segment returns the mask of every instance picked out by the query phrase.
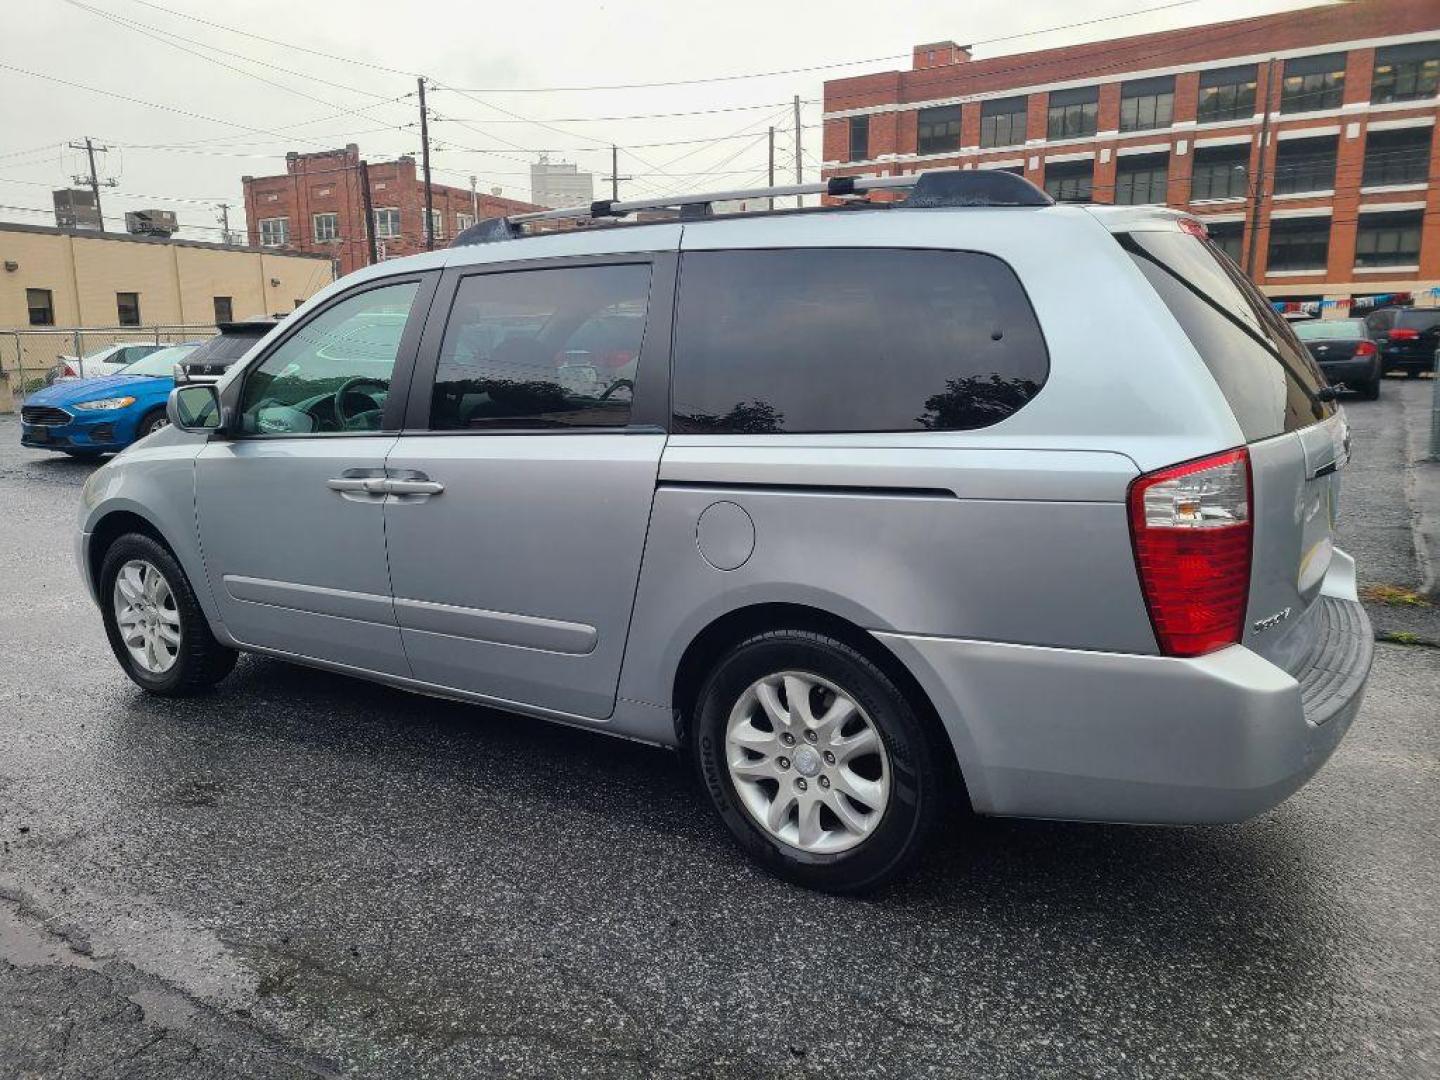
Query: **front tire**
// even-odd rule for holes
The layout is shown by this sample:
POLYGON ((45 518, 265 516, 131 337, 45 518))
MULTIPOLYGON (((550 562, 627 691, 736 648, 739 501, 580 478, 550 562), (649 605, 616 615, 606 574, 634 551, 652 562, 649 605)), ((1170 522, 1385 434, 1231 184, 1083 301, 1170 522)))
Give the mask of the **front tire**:
POLYGON ((225 677, 235 665, 237 653, 217 642, 187 578, 170 551, 150 536, 132 532, 115 540, 106 552, 101 566, 99 594, 105 628, 114 654, 127 675, 144 690, 162 696, 189 696, 207 689, 225 677))
POLYGON ((929 840, 944 801, 944 774, 925 723, 886 674, 859 651, 822 633, 778 629, 744 640, 721 658, 700 690, 693 739, 696 766, 714 807, 740 846, 771 872, 794 883, 839 894, 869 891, 899 879, 911 869, 929 840))
POLYGON ((136 440, 142 439, 170 425, 164 408, 154 410, 141 419, 136 430, 136 440))

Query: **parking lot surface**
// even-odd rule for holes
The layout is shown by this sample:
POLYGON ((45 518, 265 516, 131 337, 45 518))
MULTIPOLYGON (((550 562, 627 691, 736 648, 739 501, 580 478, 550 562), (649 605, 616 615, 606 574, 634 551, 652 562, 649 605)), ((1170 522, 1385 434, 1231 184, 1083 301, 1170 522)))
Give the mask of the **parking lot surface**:
MULTIPOLYGON (((957 819, 915 880, 866 899, 840 899, 792 888, 760 873, 730 843, 676 754, 473 707, 423 698, 266 659, 246 658, 212 696, 177 703, 146 697, 121 675, 71 562, 74 505, 90 465, 19 448, 16 418, 0 416, 0 540, 6 596, 0 606, 0 1076, 363 1077, 565 1076, 1418 1077, 1440 1075, 1440 650, 1382 642, 1362 715, 1330 764, 1290 802, 1244 826, 1172 829, 957 819)), ((1429 402, 1430 382, 1387 380, 1381 402, 1345 402, 1356 433, 1340 542, 1360 558, 1363 582, 1413 589, 1424 574, 1415 550, 1404 462, 1429 402)), ((1378 631, 1399 641, 1440 640, 1436 609, 1395 602, 1371 606, 1378 631)))

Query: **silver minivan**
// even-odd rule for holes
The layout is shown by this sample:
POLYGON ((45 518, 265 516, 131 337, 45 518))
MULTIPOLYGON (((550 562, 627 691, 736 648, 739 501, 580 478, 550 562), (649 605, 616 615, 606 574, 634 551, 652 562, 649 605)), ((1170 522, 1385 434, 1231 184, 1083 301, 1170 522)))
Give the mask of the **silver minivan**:
POLYGON ((162 696, 198 693, 225 677, 242 650, 675 748, 691 756, 717 813, 749 854, 788 879, 837 892, 871 889, 904 873, 956 801, 980 814, 1137 823, 1237 823, 1286 799, 1325 762, 1358 712, 1374 648, 1349 559, 1331 540, 1349 439, 1345 418, 1304 347, 1195 219, 1169 209, 1060 205, 1009 174, 958 171, 818 185, 829 206, 717 216, 707 196, 594 207, 476 225, 449 249, 371 266, 333 284, 273 330, 217 384, 180 386, 169 401, 172 424, 94 472, 83 493, 78 558, 120 664, 137 685, 162 696), (663 220, 625 223, 639 209, 663 220))

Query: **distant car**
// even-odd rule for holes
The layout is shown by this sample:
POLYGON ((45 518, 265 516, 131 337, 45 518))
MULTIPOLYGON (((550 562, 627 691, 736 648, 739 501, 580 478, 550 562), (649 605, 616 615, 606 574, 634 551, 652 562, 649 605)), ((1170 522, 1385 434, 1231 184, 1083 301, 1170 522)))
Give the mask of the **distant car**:
POLYGON ((1383 376, 1381 356, 1377 345, 1368 335, 1365 319, 1349 319, 1319 320, 1292 324, 1293 330, 1316 361, 1331 385, 1344 385, 1369 400, 1377 400, 1383 376))
POLYGON ((180 364, 173 374, 177 384, 192 382, 216 382, 234 362, 242 357, 279 323, 279 319, 263 318, 218 324, 219 334, 203 343, 180 364))
POLYGON ((194 352, 201 343, 195 342, 161 348, 115 373, 95 378, 61 381, 28 396, 21 409, 21 443, 25 446, 62 452, 75 457, 94 457, 119 450, 167 425, 165 403, 174 385, 173 368, 194 352))
POLYGON ((122 369, 168 346, 152 343, 121 343, 108 346, 80 357, 63 354, 51 370, 47 383, 94 378, 117 373, 122 369))
POLYGON ((1434 370, 1436 352, 1440 349, 1440 309, 1387 308, 1371 313, 1365 320, 1369 335, 1376 342, 1380 352, 1383 372, 1402 371, 1412 378, 1418 377, 1424 372, 1434 370))

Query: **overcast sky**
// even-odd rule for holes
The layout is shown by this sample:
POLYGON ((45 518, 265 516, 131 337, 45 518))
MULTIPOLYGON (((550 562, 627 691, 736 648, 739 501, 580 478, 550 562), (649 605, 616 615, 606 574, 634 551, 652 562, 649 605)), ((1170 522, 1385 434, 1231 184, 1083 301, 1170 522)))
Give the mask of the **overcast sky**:
POLYGON ((120 182, 101 194, 111 229, 126 209, 172 208, 194 238, 219 239, 213 203, 232 203, 232 227, 241 227, 241 175, 283 173, 285 151, 325 149, 353 141, 372 162, 419 150, 414 74, 423 73, 437 85, 431 98, 435 180, 465 186, 475 173, 482 189, 527 198, 529 163, 540 149, 608 176, 611 141, 621 145, 622 195, 763 184, 766 128, 779 127, 778 168, 788 179, 793 161, 790 98, 802 96, 804 174, 818 179, 820 98, 824 79, 908 66, 912 44, 940 40, 981 42, 974 55, 984 57, 1307 7, 1305 0, 1007 0, 792 3, 568 2, 488 4, 467 0, 416 2, 404 16, 391 0, 3 0, 0 23, 0 219, 48 223, 51 190, 83 171, 83 155, 63 145, 90 135, 112 147, 101 159, 101 173, 120 182), (612 90, 568 89, 746 74, 860 60, 869 62, 829 69, 686 85, 612 90), (730 110, 687 116, 613 119, 697 110, 730 110), (1109 16, 1121 18, 1067 29, 1054 28, 1109 16), (316 52, 306 52, 247 35, 259 35, 316 52))

